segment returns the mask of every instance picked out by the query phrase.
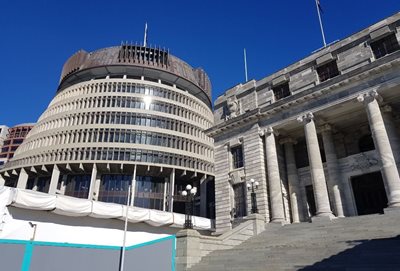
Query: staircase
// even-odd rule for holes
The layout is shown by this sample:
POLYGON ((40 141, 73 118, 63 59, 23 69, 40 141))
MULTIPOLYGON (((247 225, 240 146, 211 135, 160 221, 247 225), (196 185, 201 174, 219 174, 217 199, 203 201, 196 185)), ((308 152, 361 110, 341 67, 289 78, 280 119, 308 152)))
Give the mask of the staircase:
POLYGON ((189 271, 195 271, 244 270, 248 271, 269 270, 352 270, 356 271, 385 270, 400 270, 400 215, 395 212, 390 214, 380 215, 371 215, 336 219, 331 222, 319 223, 308 223, 292 224, 283 226, 270 224, 266 224, 266 230, 256 236, 251 238, 232 249, 215 251, 205 257, 189 271))

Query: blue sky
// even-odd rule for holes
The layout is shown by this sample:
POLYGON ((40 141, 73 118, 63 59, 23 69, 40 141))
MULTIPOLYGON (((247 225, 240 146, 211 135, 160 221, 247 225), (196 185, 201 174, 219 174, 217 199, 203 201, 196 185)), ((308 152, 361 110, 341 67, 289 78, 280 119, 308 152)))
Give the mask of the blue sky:
MULTIPOLYGON (((120 1, 90 1, 2 0, 0 11, 0 49, 1 55, 0 78, 0 124, 13 125, 26 122, 35 122, 54 96, 63 64, 69 56, 81 48, 90 51, 109 46, 118 45, 123 41, 143 41, 144 22, 148 22, 148 43, 170 48, 170 52, 184 60, 194 67, 203 67, 210 77, 213 88, 213 99, 229 88, 244 81, 243 48, 247 48, 247 55, 249 79, 260 79, 303 58, 322 46, 322 42, 314 0, 264 1, 242 0, 158 1, 120 1)), ((343 38, 395 13, 400 11, 400 0, 321 0, 326 36, 328 42, 343 38)))

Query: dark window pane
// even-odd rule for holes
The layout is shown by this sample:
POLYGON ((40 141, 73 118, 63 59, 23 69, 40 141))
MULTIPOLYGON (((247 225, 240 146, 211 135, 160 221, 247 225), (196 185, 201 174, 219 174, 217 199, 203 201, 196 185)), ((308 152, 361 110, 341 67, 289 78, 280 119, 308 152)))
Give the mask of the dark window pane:
POLYGON ((320 81, 321 82, 325 81, 338 75, 339 75, 339 72, 336 61, 335 60, 320 66, 318 68, 317 66, 317 71, 320 81))
POLYGON ((272 88, 273 92, 275 96, 275 99, 278 100, 286 97, 291 95, 289 87, 289 83, 283 83, 285 84, 281 84, 272 88))
POLYGON ((233 164, 233 168, 240 168, 244 166, 243 159, 243 150, 241 145, 236 147, 231 148, 232 158, 233 164))
POLYGON ((396 34, 391 34, 387 36, 371 43, 370 45, 376 59, 378 59, 386 55, 394 52, 400 49, 400 47, 397 39, 395 35, 396 34))

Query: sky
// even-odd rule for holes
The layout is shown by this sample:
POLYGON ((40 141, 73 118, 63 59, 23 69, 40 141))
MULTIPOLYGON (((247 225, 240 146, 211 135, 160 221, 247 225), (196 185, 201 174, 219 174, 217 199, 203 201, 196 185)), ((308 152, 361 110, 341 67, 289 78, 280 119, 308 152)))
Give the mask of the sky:
MULTIPOLYGON (((322 47, 322 39, 314 0, 246 0, 215 0, 185 1, 177 0, 169 1, 154 0, 150 1, 116 0, 111 1, 65 0, 1 0, 0 13, 0 123, 9 126, 29 122, 36 122, 55 94, 63 64, 72 54, 81 49, 91 51, 101 48, 118 45, 123 41, 143 42, 144 24, 148 22, 148 44, 169 48, 170 53, 182 59, 194 67, 202 67, 210 77, 213 89, 213 100, 230 88, 245 81, 243 51, 246 47, 249 79, 259 80, 307 56, 312 52, 322 47)), ((344 38, 395 13, 400 11, 400 0, 320 0, 323 11, 322 18, 328 43, 344 38)))

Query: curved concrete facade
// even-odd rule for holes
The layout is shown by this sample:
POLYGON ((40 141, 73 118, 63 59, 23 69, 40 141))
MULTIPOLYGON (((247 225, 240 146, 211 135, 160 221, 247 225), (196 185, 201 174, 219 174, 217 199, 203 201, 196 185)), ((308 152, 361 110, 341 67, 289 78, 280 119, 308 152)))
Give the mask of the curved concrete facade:
MULTIPOLYGON (((117 58, 115 64, 113 58, 128 48, 124 45, 104 49, 91 53, 80 51, 69 59, 64 66, 59 87, 55 96, 11 161, 8 162, 2 172, 6 185, 36 190, 53 194, 57 193, 103 201, 121 203, 126 202, 129 184, 133 183, 134 204, 143 207, 172 211, 175 199, 178 211, 183 213, 183 200, 178 193, 188 183, 200 187, 213 177, 213 140, 203 132, 213 125, 213 115, 209 104, 210 86, 207 75, 200 69, 194 69, 165 51, 142 47, 129 48, 140 50, 150 58, 146 63, 134 63, 135 58, 117 58), (178 72, 169 67, 179 68, 176 63, 184 66, 192 73, 178 72), (164 64, 156 65, 157 53, 168 62, 164 64), (197 81, 200 70, 204 81, 197 81)), ((198 189, 203 194, 198 198, 198 213, 206 217, 206 207, 199 206, 206 203, 206 191, 198 189)))

